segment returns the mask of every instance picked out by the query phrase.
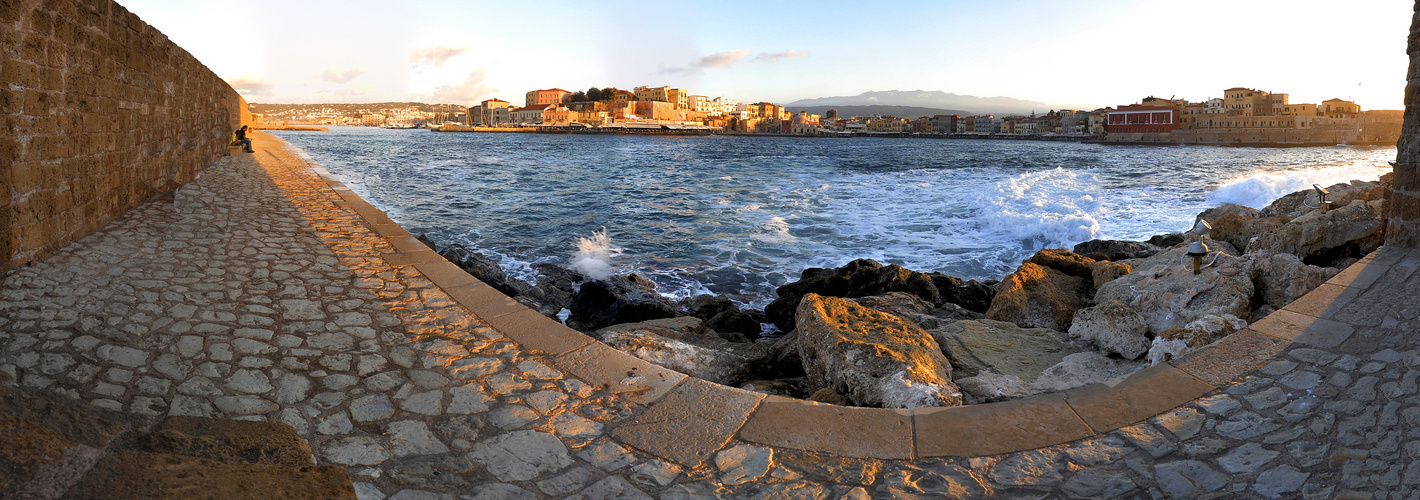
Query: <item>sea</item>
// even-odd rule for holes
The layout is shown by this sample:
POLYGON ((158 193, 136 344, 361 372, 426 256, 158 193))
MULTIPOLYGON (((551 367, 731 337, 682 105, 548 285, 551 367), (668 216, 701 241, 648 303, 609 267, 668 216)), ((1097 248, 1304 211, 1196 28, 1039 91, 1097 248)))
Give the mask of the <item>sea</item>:
POLYGON ((459 243, 495 259, 509 275, 535 282, 532 264, 553 263, 595 277, 632 272, 655 282, 660 293, 677 298, 709 293, 724 295, 747 307, 762 307, 775 297, 774 288, 797 279, 806 267, 839 267, 854 259, 867 258, 925 272, 937 271, 968 279, 1000 279, 1041 248, 1066 248, 1091 239, 1143 240, 1157 234, 1188 230, 1198 212, 1228 202, 1259 208, 1290 192, 1354 180, 1376 180, 1396 157, 1395 147, 1246 148, 1202 146, 1121 146, 1052 141, 810 137, 582 135, 518 133, 449 133, 357 127, 331 127, 328 132, 273 131, 414 234, 425 234, 441 244, 459 243))

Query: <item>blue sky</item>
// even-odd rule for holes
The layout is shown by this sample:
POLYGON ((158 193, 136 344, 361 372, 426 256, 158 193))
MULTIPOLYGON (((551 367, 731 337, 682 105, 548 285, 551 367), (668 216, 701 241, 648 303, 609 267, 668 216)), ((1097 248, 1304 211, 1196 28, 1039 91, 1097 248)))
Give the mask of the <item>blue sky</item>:
POLYGON ((1087 108, 1131 103, 1147 95, 1203 100, 1235 85, 1291 94, 1293 102, 1315 102, 1334 97, 1353 98, 1367 109, 1401 109, 1407 60, 1404 49, 1414 3, 1404 0, 1310 1, 1195 0, 1191 2, 1090 0, 1073 1, 799 2, 520 2, 251 0, 247 1, 118 0, 241 90, 251 102, 363 102, 412 100, 469 104, 492 96, 519 103, 527 89, 557 87, 573 90, 596 86, 670 85, 708 96, 774 102, 884 90, 935 90, 981 96, 1007 96, 1061 106, 1087 108))

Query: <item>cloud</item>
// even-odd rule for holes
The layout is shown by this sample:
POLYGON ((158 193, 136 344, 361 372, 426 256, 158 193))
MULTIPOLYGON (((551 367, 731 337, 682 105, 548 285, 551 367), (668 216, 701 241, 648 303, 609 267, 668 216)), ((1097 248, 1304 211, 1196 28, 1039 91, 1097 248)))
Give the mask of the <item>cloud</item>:
POLYGON ((485 84, 487 77, 486 72, 481 69, 472 73, 463 81, 455 84, 443 85, 435 88, 432 93, 432 103, 450 103, 468 105, 479 102, 498 90, 485 84))
POLYGON ((436 67, 443 67, 447 61, 468 51, 467 47, 460 48, 439 46, 440 47, 421 48, 412 50, 409 55, 410 61, 420 64, 430 64, 436 67))
MULTIPOLYGON (((658 73, 665 74, 697 74, 706 68, 727 68, 744 59, 750 54, 750 50, 745 49, 715 53, 701 57, 685 66, 662 68, 658 73)), ((760 62, 773 62, 783 59, 795 58, 807 55, 807 51, 792 51, 787 51, 768 53, 761 52, 752 60, 760 62)))
POLYGON ((738 50, 721 52, 703 56, 683 67, 676 67, 664 68, 660 70, 660 74, 694 74, 698 73, 705 68, 726 68, 749 55, 750 51, 746 49, 744 50, 738 50))
POLYGON ((358 69, 352 69, 341 72, 333 70, 327 70, 320 75, 321 79, 326 82, 338 84, 344 84, 363 74, 365 71, 358 69))
POLYGON ((240 94, 247 96, 259 96, 267 94, 273 88, 272 84, 264 82, 255 77, 249 76, 243 76, 226 80, 229 85, 240 94))
POLYGON ((795 58, 807 55, 808 51, 786 51, 770 53, 761 53, 755 57, 755 61, 771 62, 783 59, 795 58))

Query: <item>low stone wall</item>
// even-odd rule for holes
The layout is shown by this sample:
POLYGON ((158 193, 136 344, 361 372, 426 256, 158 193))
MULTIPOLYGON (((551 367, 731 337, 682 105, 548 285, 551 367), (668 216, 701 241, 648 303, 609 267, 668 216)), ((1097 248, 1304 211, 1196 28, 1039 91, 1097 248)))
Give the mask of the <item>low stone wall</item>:
POLYGON ((1395 144, 1395 134, 1377 132, 1374 136, 1366 136, 1361 129, 1349 128, 1285 129, 1250 128, 1246 129, 1200 129, 1178 130, 1171 133, 1111 133, 1104 139, 1105 143, 1138 144, 1190 144, 1213 145, 1277 145, 1282 146, 1356 144, 1395 144))
POLYGON ((189 181, 225 152, 230 133, 246 121, 246 103, 236 91, 181 47, 112 0, 8 0, 0 3, 0 100, 6 134, 0 134, 0 216, 0 271, 22 265, 100 226, 157 193, 168 192, 189 181))

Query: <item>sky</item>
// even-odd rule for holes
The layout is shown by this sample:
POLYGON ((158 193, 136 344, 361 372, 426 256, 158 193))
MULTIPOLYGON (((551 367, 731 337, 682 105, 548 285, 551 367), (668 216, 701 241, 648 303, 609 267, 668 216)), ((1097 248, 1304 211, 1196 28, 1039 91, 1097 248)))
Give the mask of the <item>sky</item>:
POLYGON ((1408 59, 1404 51, 1414 3, 1407 0, 1192 0, 1187 2, 1142 0, 853 2, 679 1, 569 1, 561 2, 246 0, 118 0, 123 5, 199 59, 253 103, 295 103, 413 101, 470 105, 494 97, 520 104, 528 90, 556 87, 575 91, 595 87, 673 86, 711 97, 778 102, 888 90, 933 90, 984 97, 1005 96, 1063 107, 1088 109, 1132 103, 1149 95, 1199 101, 1222 96, 1222 89, 1239 86, 1290 94, 1291 103, 1317 103, 1330 98, 1353 99, 1365 109, 1402 109, 1408 59))

